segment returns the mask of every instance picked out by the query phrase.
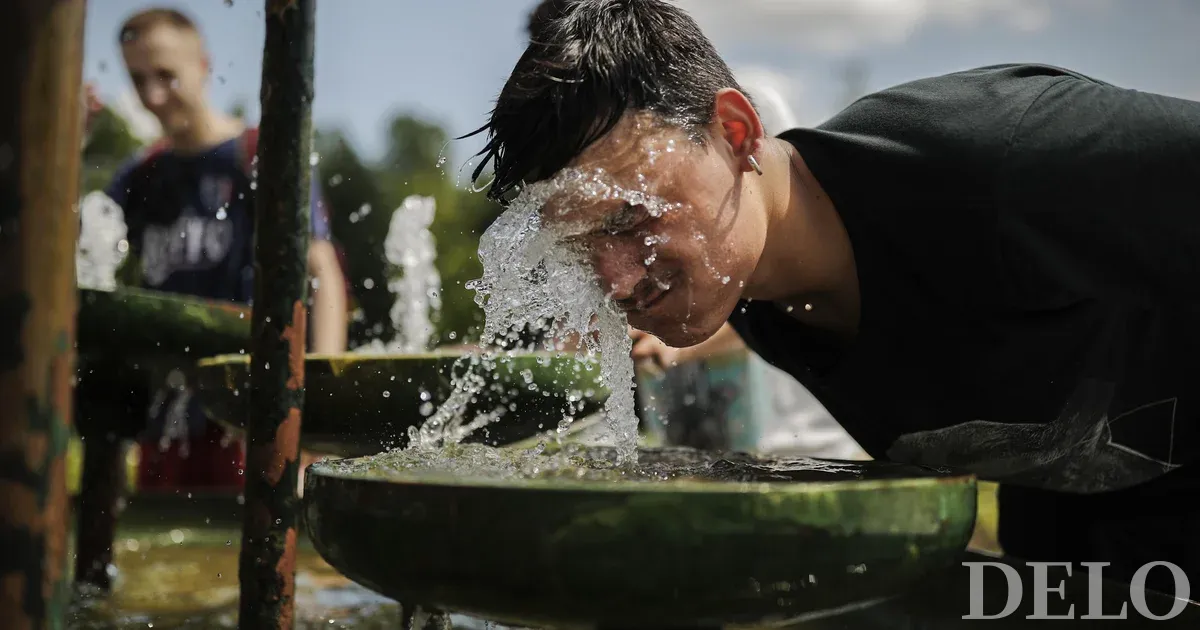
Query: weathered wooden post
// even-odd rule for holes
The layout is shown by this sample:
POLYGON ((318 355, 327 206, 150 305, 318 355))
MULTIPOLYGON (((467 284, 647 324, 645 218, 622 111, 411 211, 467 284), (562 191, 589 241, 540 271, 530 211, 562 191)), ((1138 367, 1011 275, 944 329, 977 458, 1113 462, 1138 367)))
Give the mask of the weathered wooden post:
POLYGON ((65 474, 65 459, 72 418, 71 380, 74 373, 74 343, 77 294, 74 270, 82 124, 81 90, 85 0, 16 0, 6 3, 0 25, 0 626, 17 630, 64 627, 67 600, 66 553, 68 503, 65 474))
POLYGON ((247 469, 244 524, 240 563, 240 629, 292 629, 298 500, 299 441, 304 393, 304 360, 306 349, 307 256, 310 234, 309 199, 315 0, 267 0, 261 95, 262 118, 258 146, 255 242, 256 287, 253 308, 253 331, 249 402, 247 469))

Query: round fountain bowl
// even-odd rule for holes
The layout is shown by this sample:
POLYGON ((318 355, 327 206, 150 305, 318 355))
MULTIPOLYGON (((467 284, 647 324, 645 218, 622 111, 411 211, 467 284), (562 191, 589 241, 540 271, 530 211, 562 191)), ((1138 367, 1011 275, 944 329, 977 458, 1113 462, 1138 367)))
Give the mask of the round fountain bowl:
POLYGON ((84 357, 114 356, 120 358, 134 357, 179 356, 200 357, 233 352, 247 347, 251 329, 251 312, 248 306, 230 302, 206 300, 182 295, 130 288, 122 288, 111 291, 80 289, 77 334, 79 354, 84 357))
POLYGON ((969 541, 975 519, 975 479, 925 469, 875 462, 768 461, 745 455, 717 455, 681 449, 642 449, 638 466, 675 476, 665 481, 582 480, 561 472, 554 478, 487 478, 420 470, 365 471, 353 461, 316 463, 308 469, 304 499, 307 528, 315 546, 331 565, 361 584, 402 602, 460 612, 515 625, 567 627, 669 627, 770 622, 823 614, 898 594, 932 572, 952 564, 969 541))
MULTIPOLYGON (((305 395, 301 439, 305 447, 326 453, 352 456, 375 453, 385 448, 405 444, 408 427, 421 425, 438 405, 447 399, 453 390, 452 375, 469 369, 466 352, 443 351, 419 354, 371 354, 307 355, 305 363, 305 395)), ((497 358, 493 370, 479 370, 488 384, 462 414, 467 418, 502 407, 506 410, 504 418, 473 433, 468 440, 504 445, 554 428, 567 411, 580 418, 601 408, 609 392, 601 385, 598 364, 578 361, 574 356, 545 353, 529 353, 497 358)), ((201 360, 194 373, 201 402, 210 417, 235 431, 242 431, 248 414, 250 356, 230 355, 201 360)))
POLYGON ((112 291, 80 289, 77 321, 78 381, 76 388, 76 426, 85 434, 116 434, 121 437, 132 437, 144 428, 146 412, 151 403, 151 388, 173 369, 189 370, 197 357, 236 352, 247 347, 251 328, 251 312, 248 306, 134 288, 120 288, 112 291))

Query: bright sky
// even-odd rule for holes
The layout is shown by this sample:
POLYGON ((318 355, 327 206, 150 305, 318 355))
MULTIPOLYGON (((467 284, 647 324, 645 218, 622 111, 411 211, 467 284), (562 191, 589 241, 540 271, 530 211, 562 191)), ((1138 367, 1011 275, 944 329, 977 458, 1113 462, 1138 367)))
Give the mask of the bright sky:
MULTIPOLYGON (((1200 100, 1200 36, 1200 1, 1184 0, 679 0, 697 19, 738 75, 772 79, 795 111, 800 124, 816 124, 839 109, 845 88, 841 70, 850 59, 861 59, 868 70, 866 87, 873 90, 919 77, 993 63, 1040 62, 1064 66, 1127 87, 1200 100)), ((524 46, 524 24, 536 0, 324 0, 318 2, 315 120, 320 127, 341 127, 368 158, 383 151, 383 128, 391 111, 413 111, 443 124, 453 136, 478 128, 524 46)), ((208 40, 216 71, 210 94, 224 108, 242 99, 256 118, 263 34, 262 1, 216 0, 156 3, 143 0, 102 0, 89 3, 85 77, 98 83, 102 96, 130 113, 137 105, 116 44, 118 24, 133 11, 160 3, 183 8, 197 20, 208 40)), ((451 148, 451 157, 461 164, 479 144, 464 140, 451 148)))

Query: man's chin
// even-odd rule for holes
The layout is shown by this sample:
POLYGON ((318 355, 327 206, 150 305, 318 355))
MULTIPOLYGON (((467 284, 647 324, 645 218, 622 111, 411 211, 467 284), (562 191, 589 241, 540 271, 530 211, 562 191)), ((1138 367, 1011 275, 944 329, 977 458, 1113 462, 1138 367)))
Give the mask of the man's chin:
POLYGON ((650 333, 667 345, 673 348, 684 348, 696 345, 708 339, 715 331, 700 330, 684 326, 676 322, 667 324, 649 325, 645 328, 631 322, 635 328, 650 333))

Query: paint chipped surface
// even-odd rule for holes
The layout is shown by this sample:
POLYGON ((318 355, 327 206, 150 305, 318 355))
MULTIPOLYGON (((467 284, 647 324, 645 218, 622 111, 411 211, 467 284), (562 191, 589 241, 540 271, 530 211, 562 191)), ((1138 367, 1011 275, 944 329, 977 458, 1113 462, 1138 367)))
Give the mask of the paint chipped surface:
MULTIPOLYGON (((296 531, 294 527, 289 527, 284 534, 282 553, 275 567, 278 576, 295 576, 296 560, 297 544, 296 531)), ((281 603, 278 627, 281 630, 289 630, 293 628, 295 584, 294 578, 283 579, 278 597, 281 603)))
POLYGON ((278 486, 285 472, 292 469, 292 465, 298 462, 301 425, 301 411, 294 407, 289 410, 287 418, 278 425, 275 434, 274 448, 271 448, 270 463, 266 472, 266 478, 271 486, 278 486))
POLYGON ((307 314, 304 304, 300 299, 293 303, 292 320, 291 324, 284 329, 281 339, 287 343, 289 373, 287 384, 289 390, 297 391, 303 389, 304 383, 307 325, 307 314))

